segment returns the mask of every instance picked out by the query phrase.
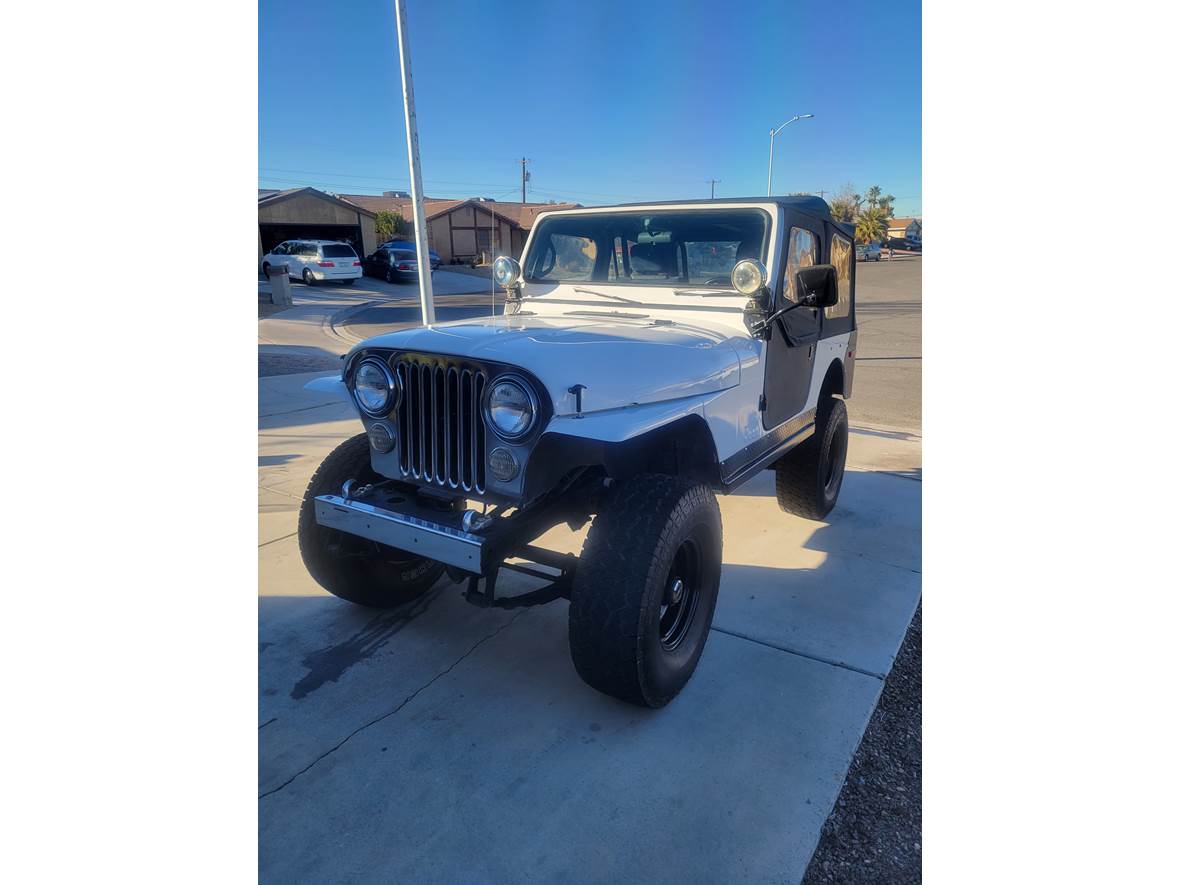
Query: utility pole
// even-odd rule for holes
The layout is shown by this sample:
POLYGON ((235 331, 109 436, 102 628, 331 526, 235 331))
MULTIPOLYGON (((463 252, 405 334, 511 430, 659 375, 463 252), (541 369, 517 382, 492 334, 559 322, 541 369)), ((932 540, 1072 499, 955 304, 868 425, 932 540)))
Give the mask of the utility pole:
POLYGON ((720 182, 722 180, 714 179, 710 179, 706 181, 710 184, 710 199, 715 199, 715 184, 720 182))
POLYGON ((410 166, 410 183, 413 208, 421 307, 423 324, 429 326, 436 322, 430 269, 428 235, 424 207, 418 136, 411 69, 406 6, 406 0, 395 0, 397 15, 397 31, 400 61, 407 143, 410 166))
POLYGON ((520 161, 521 167, 521 202, 522 204, 526 203, 526 182, 529 181, 532 174, 526 171, 526 166, 530 161, 522 156, 520 161))

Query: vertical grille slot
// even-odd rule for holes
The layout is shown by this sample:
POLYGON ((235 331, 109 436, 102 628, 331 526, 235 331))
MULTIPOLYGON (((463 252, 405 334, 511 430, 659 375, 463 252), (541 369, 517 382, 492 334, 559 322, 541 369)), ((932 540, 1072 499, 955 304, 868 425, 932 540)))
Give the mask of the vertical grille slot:
POLYGON ((486 435, 480 404, 487 380, 485 372, 453 365, 430 364, 413 357, 402 357, 395 362, 394 369, 403 391, 396 418, 399 435, 398 461, 401 475, 444 487, 483 494, 485 488, 484 450, 486 435))

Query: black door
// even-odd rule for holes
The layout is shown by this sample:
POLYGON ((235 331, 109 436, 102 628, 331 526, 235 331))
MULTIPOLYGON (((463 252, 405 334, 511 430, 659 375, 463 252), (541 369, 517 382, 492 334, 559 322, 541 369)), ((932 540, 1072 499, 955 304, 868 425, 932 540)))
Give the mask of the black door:
MULTIPOLYGON (((787 313, 774 323, 766 346, 763 427, 770 430, 795 416, 804 408, 810 390, 816 343, 820 335, 822 318, 818 309, 799 307, 787 313)), ((786 211, 787 228, 786 261, 774 288, 775 300, 772 310, 777 310, 795 302, 794 275, 802 267, 821 263, 821 256, 826 254, 822 223, 806 215, 786 211)))

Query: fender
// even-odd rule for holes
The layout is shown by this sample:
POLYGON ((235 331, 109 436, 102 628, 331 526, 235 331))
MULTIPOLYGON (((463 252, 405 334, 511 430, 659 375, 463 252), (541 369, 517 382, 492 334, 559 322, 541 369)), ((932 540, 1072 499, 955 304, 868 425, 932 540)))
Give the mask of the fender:
POLYGON ((313 379, 303 386, 305 390, 333 395, 351 403, 352 398, 345 383, 339 375, 332 375, 313 379))
POLYGON ((589 413, 583 417, 557 416, 553 418, 531 453, 525 469, 522 500, 529 502, 553 488, 565 475, 578 468, 600 468, 606 476, 617 479, 656 469, 688 476, 717 488, 721 484, 716 448, 702 408, 714 395, 706 394, 661 403, 589 413))

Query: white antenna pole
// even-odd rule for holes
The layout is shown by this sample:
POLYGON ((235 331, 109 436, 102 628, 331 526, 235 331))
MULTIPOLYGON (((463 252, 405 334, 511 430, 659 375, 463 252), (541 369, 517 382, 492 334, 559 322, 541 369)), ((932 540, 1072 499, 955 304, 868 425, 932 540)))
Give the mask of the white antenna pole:
POLYGON ((421 306, 423 323, 428 326, 436 323, 433 296, 432 281, 421 174, 416 115, 411 69, 406 8, 406 0, 395 0, 397 15, 398 39, 407 141, 410 166, 410 182, 413 207, 421 306))

